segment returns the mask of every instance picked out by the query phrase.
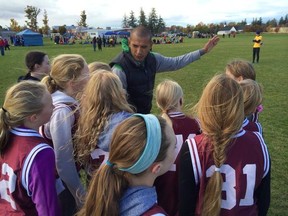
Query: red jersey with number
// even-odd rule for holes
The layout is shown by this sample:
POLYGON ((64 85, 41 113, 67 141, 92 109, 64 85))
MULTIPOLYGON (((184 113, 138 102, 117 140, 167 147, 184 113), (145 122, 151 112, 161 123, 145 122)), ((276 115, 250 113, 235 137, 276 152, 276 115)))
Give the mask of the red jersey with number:
POLYGON ((1 195, 0 200, 0 215, 21 215, 25 215, 34 216, 38 215, 35 205, 33 202, 31 197, 32 195, 28 188, 29 184, 29 179, 30 178, 26 177, 30 175, 30 168, 37 153, 51 147, 47 144, 45 144, 45 139, 42 138, 40 134, 33 130, 17 128, 11 130, 8 146, 6 150, 4 155, 0 157, 0 163, 2 171, 0 175, 0 191, 1 195))
MULTIPOLYGON (((260 133, 241 130, 234 138, 229 146, 228 146, 225 163, 219 168, 223 178, 222 193, 221 211, 220 215, 226 216, 239 215, 251 216, 258 214, 254 192, 269 171, 270 167, 270 159, 267 147, 260 133)), ((201 215, 201 205, 203 202, 205 190, 210 176, 215 172, 215 167, 210 143, 204 137, 202 134, 192 139, 188 139, 187 141, 189 148, 196 185, 199 185, 199 191, 195 215, 201 215)))
POLYGON ((178 210, 178 184, 179 162, 179 153, 185 140, 189 138, 192 138, 197 135, 201 133, 200 129, 199 124, 196 119, 191 118, 187 116, 181 112, 174 112, 168 114, 172 122, 174 132, 176 136, 177 140, 176 148, 175 161, 168 172, 158 177, 155 181, 155 185, 157 193, 158 203, 168 214, 172 216, 177 214, 178 210))

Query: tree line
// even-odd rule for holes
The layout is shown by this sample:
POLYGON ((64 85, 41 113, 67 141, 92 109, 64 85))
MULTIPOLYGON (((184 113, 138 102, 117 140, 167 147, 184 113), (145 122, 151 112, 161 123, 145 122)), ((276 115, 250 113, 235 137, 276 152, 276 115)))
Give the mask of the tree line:
MULTIPOLYGON (((130 11, 129 17, 125 13, 122 21, 122 28, 133 28, 140 25, 146 26, 150 29, 153 34, 158 34, 164 31, 168 31, 172 33, 176 33, 181 32, 186 33, 190 33, 194 31, 198 31, 204 33, 217 33, 221 29, 226 26, 242 26, 244 32, 250 32, 258 30, 264 31, 270 31, 271 28, 274 28, 276 32, 281 27, 288 27, 288 13, 283 18, 283 16, 278 20, 274 18, 264 23, 261 17, 253 19, 251 24, 247 25, 246 18, 240 22, 228 22, 230 23, 223 22, 216 24, 212 23, 208 24, 201 22, 196 25, 187 25, 186 27, 173 25, 167 28, 163 18, 159 15, 157 13, 155 8, 152 8, 147 18, 145 13, 141 7, 140 12, 138 18, 136 16, 134 11, 130 11)), ((27 5, 24 10, 27 20, 25 21, 26 25, 20 26, 17 21, 13 18, 10 19, 10 30, 18 32, 24 29, 30 28, 31 29, 47 35, 50 31, 48 15, 46 10, 44 8, 44 13, 42 21, 43 23, 42 27, 39 27, 37 18, 41 11, 42 10, 34 6, 27 5)), ((80 12, 80 18, 76 25, 79 27, 88 27, 86 20, 87 20, 87 16, 85 10, 80 12)), ((66 28, 65 25, 61 25, 58 30, 52 29, 54 33, 58 32, 62 34, 66 32, 66 28)), ((0 25, 0 30, 3 29, 0 25)))

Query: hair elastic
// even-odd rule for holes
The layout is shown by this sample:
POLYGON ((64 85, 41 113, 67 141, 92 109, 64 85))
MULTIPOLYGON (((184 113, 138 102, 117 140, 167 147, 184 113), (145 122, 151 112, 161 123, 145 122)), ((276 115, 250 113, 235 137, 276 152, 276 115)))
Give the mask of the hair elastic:
POLYGON ((5 113, 8 112, 3 106, 2 109, 5 113))
POLYGON ((149 114, 143 115, 145 114, 135 114, 132 116, 138 116, 144 119, 146 126, 147 133, 146 144, 143 152, 139 159, 135 162, 135 164, 128 168, 119 168, 119 170, 125 171, 130 173, 133 174, 137 174, 142 172, 148 168, 156 159, 159 153, 161 145, 161 127, 158 119, 155 115, 149 114))
POLYGON ((106 163, 108 166, 112 167, 116 164, 109 162, 111 161, 107 160, 106 163))
POLYGON ((216 167, 215 168, 215 172, 220 172, 221 171, 220 168, 216 167))
POLYGON ((111 161, 107 160, 106 163, 109 167, 112 167, 116 164, 109 162, 111 161))

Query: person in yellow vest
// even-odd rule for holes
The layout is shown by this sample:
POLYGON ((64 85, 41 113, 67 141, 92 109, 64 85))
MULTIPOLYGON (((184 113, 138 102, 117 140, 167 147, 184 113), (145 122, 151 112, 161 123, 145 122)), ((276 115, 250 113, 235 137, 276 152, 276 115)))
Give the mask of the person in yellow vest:
POLYGON ((255 58, 256 56, 256 61, 258 64, 259 60, 260 48, 263 43, 262 40, 262 36, 260 36, 260 31, 256 31, 256 35, 254 39, 253 40, 254 43, 253 48, 253 63, 255 62, 255 58))

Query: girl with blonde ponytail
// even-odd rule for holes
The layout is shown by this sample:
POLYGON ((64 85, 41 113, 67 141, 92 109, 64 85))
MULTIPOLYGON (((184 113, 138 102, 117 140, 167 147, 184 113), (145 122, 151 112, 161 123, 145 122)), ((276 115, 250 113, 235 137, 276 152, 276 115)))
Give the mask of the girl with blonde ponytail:
POLYGON ((178 211, 178 192, 179 158, 178 153, 179 153, 184 141, 188 138, 192 138, 196 135, 201 133, 199 124, 197 120, 186 115, 182 112, 183 102, 183 91, 181 87, 177 82, 170 80, 165 80, 158 84, 156 91, 156 102, 161 111, 161 115, 168 123, 172 127, 177 138, 177 142, 175 159, 174 163, 171 167, 168 172, 156 179, 155 184, 158 196, 158 202, 164 209, 169 215, 176 215, 178 211))
POLYGON ((79 166, 75 163, 74 154, 74 148, 72 139, 79 114, 78 110, 79 106, 78 99, 82 93, 85 86, 89 79, 89 71, 88 66, 85 60, 81 55, 75 54, 62 54, 55 57, 52 62, 50 75, 43 78, 41 82, 45 84, 52 96, 53 104, 55 106, 50 121, 40 128, 42 136, 49 140, 54 149, 56 158, 57 184, 57 191, 61 205, 62 213, 63 216, 73 216, 77 208, 81 206, 81 198, 85 193, 85 189, 79 177, 79 166))
POLYGON ((6 94, 4 103, 0 110, 0 167, 1 171, 0 178, 0 215, 24 215, 35 216, 39 215, 52 216, 61 216, 55 184, 55 157, 53 149, 49 146, 44 138, 38 132, 39 127, 49 121, 54 108, 51 96, 44 85, 39 82, 31 81, 23 81, 9 88, 6 94))
POLYGON ((257 132, 246 131, 242 129, 242 125, 244 117, 244 106, 242 89, 238 83, 224 74, 216 76, 207 84, 197 105, 197 112, 203 134, 187 140, 181 152, 180 167, 180 183, 179 188, 180 206, 179 215, 203 215, 207 216, 228 215, 266 215, 269 207, 270 199, 270 159, 267 147, 261 135, 257 132))
POLYGON ((151 114, 146 115, 142 114, 135 114, 121 122, 113 134, 111 142, 108 161, 95 173, 91 182, 89 188, 84 206, 77 215, 82 216, 100 215, 103 216, 116 216, 139 215, 147 216, 156 215, 163 216, 167 215, 163 209, 157 204, 157 195, 153 184, 156 178, 166 172, 173 162, 174 156, 176 139, 172 129, 161 117, 159 118, 151 114))

